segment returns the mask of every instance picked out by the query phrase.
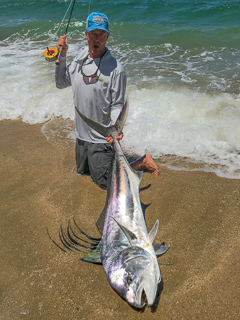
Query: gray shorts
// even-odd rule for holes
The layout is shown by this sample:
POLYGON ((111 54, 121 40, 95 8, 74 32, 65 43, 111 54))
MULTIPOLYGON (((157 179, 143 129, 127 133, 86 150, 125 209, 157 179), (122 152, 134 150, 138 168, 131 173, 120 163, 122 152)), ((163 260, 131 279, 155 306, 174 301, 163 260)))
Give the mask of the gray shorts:
POLYGON ((83 141, 79 139, 76 139, 76 157, 77 173, 83 175, 89 174, 98 186, 103 189, 107 189, 107 179, 109 168, 113 154, 111 146, 107 143, 94 143, 83 141))

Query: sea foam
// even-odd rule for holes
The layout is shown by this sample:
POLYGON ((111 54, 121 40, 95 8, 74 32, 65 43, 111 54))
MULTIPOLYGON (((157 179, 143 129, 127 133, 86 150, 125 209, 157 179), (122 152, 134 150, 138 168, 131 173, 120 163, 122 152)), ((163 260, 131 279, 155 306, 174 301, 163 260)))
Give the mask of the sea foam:
MULTIPOLYGON (((232 93, 204 90, 195 85, 188 85, 184 79, 192 79, 188 73, 201 72, 198 58, 184 59, 186 69, 180 77, 182 77, 174 87, 175 80, 171 81, 173 73, 178 72, 170 62, 168 70, 163 55, 154 58, 148 47, 139 52, 139 61, 132 59, 133 64, 131 68, 126 46, 118 52, 128 74, 128 81, 127 90, 130 101, 130 109, 124 132, 123 145, 127 151, 141 155, 146 152, 152 153, 155 158, 162 159, 167 156, 176 156, 182 158, 186 158, 190 161, 204 164, 203 170, 216 172, 220 176, 231 178, 240 178, 240 131, 239 127, 240 109, 240 98, 232 93), (162 61, 165 67, 157 70, 158 58, 160 67, 162 61)), ((44 123, 56 117, 74 121, 74 112, 71 87, 62 90, 56 89, 54 77, 55 64, 44 59, 43 53, 45 49, 44 44, 37 36, 33 41, 22 36, 14 36, 1 42, 0 75, 2 80, 0 90, 0 119, 21 119, 29 124, 44 123)), ((82 36, 82 40, 71 44, 68 55, 70 61, 84 42, 82 36)), ((171 51, 176 55, 177 47, 172 48, 170 44, 165 44, 166 54, 170 59, 171 51)), ((179 166, 168 161, 166 165, 179 169, 179 166)), ((209 59, 210 53, 203 51, 202 56, 209 59)), ((68 136, 74 136, 72 127, 68 136)), ((133 50, 129 55, 133 57, 133 50)), ((209 76, 214 77, 213 73, 209 76)), ((44 131, 47 136, 47 130, 44 131)), ((69 128, 69 120, 67 126, 69 128)))

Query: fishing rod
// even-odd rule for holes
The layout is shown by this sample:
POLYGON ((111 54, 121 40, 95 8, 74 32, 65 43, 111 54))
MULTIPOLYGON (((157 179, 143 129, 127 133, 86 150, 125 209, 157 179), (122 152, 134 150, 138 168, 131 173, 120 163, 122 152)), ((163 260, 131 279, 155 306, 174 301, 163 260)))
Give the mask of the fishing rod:
MULTIPOLYGON (((62 47, 60 47, 59 52, 57 48, 52 47, 48 48, 48 46, 46 51, 45 49, 44 55, 47 61, 54 61, 56 60, 55 64, 59 64, 60 56, 61 58, 62 47)), ((65 32, 64 36, 66 37, 66 36, 71 19, 73 11, 73 10, 76 0, 72 0, 72 1, 69 6, 66 12, 56 34, 57 34, 60 28, 62 23, 65 18, 70 7, 72 4, 71 10, 68 21, 65 32)))
MULTIPOLYGON (((73 10, 75 3, 76 0, 73 0, 73 2, 70 14, 66 28, 64 36, 66 37, 66 36, 70 22, 72 15, 73 10)), ((60 56, 61 58, 62 47, 60 47, 58 55, 58 58, 55 63, 58 65, 59 64, 60 56)))

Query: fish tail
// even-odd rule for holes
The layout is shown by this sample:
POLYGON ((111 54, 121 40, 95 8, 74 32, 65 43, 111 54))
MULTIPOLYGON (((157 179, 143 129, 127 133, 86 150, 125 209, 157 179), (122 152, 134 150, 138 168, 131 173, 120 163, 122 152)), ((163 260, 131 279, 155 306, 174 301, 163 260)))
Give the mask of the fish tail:
POLYGON ((100 124, 92 120, 84 115, 75 107, 75 108, 77 112, 86 123, 97 132, 105 137, 111 137, 115 138, 120 135, 125 124, 128 112, 129 105, 129 101, 128 98, 127 98, 119 115, 114 125, 107 126, 107 127, 100 124))

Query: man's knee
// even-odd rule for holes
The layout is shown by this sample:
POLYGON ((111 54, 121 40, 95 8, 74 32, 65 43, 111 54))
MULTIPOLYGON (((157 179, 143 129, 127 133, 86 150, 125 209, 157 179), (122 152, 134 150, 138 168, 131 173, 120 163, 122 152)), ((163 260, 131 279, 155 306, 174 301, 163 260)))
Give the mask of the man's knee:
POLYGON ((92 178, 99 187, 103 189, 107 189, 107 184, 109 167, 111 163, 112 155, 112 151, 111 147, 106 144, 97 144, 93 146, 92 145, 91 152, 89 152, 89 167, 90 173, 92 178))
POLYGON ((93 180, 101 189, 106 190, 107 188, 107 176, 105 175, 100 176, 102 177, 95 178, 97 177, 92 177, 93 180))

